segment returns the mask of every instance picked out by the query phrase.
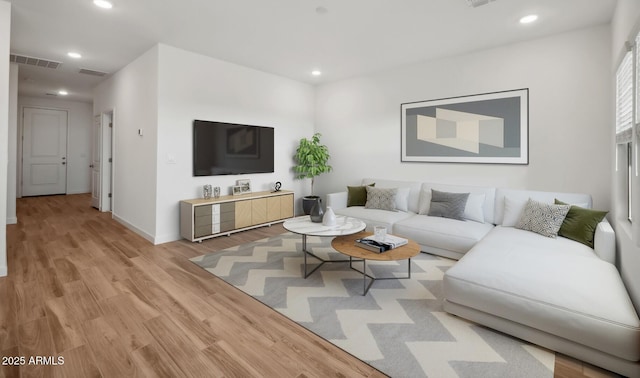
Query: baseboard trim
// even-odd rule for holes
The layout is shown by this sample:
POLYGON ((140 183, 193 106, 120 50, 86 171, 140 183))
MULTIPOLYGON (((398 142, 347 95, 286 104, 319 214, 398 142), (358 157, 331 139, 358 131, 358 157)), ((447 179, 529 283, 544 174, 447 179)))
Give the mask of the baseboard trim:
POLYGON ((155 245, 156 244, 154 236, 140 229, 135 226, 112 212, 112 218, 123 225, 129 229, 142 237, 155 245))
POLYGON ((6 223, 7 224, 17 224, 18 221, 17 217, 9 217, 11 218, 7 218, 6 223))
POLYGON ((170 242, 177 241, 181 239, 181 236, 179 235, 164 235, 166 236, 158 237, 154 238, 154 244, 162 244, 170 242))
POLYGON ((81 189, 79 190, 67 191, 66 193, 67 195, 82 194, 86 194, 91 193, 91 190, 89 189, 81 189))
POLYGON ((7 266, 0 266, 0 277, 4 277, 8 275, 8 270, 7 266))

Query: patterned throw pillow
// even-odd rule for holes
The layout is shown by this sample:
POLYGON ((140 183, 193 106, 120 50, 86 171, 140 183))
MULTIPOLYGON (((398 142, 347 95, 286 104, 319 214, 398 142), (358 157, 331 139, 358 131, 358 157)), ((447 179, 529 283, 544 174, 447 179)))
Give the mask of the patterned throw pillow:
POLYGON ((367 186, 366 188, 367 194, 367 199, 365 204, 365 208, 370 209, 378 209, 392 211, 396 211, 396 196, 398 191, 396 188, 392 188, 386 189, 367 186))
POLYGON ((534 232, 548 237, 555 238, 570 208, 570 205, 557 205, 544 203, 529 199, 526 204, 523 213, 515 227, 521 229, 534 232))
POLYGON ((428 213, 429 216, 436 216, 459 220, 464 220, 464 213, 467 201, 470 193, 454 193, 437 191, 432 189, 430 207, 428 213))

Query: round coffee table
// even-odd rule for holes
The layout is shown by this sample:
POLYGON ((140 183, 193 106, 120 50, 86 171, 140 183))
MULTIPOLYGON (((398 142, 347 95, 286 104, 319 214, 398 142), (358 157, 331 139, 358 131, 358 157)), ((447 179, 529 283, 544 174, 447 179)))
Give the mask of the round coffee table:
POLYGON ((411 258, 420 253, 420 247, 415 241, 409 240, 407 244, 381 253, 370 251, 356 245, 356 239, 367 237, 372 235, 372 233, 366 232, 360 232, 354 234, 336 237, 331 243, 333 248, 337 251, 345 255, 349 256, 350 268, 363 274, 363 295, 366 295, 374 281, 378 280, 395 279, 407 279, 411 278, 411 258), (375 277, 366 273, 366 264, 367 260, 380 261, 395 261, 408 259, 407 271, 408 275, 405 277, 375 277), (352 266, 353 258, 359 259, 356 261, 363 261, 363 270, 361 271, 352 266), (367 286, 367 278, 371 279, 367 286))
POLYGON ((349 262, 352 260, 326 260, 319 257, 307 250, 307 236, 334 237, 354 234, 365 229, 366 225, 363 221, 355 218, 338 215, 336 215, 336 226, 325 226, 321 223, 315 223, 310 220, 310 216, 302 216, 289 219, 282 224, 284 228, 291 232, 302 235, 302 247, 304 258, 304 278, 308 277, 325 263, 340 262, 349 262), (319 260, 321 263, 308 273, 307 271, 307 254, 319 260))

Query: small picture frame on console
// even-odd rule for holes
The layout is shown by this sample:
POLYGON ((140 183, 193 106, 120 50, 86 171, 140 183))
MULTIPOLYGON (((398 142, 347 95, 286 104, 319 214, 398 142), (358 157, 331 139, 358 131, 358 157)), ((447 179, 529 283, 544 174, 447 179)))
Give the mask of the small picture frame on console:
POLYGON ((232 187, 232 194, 234 195, 238 195, 243 194, 242 189, 243 188, 239 185, 236 185, 232 187))
POLYGON ((236 182, 236 186, 239 186, 242 194, 246 194, 251 193, 251 181, 248 179, 244 179, 240 180, 237 180, 236 182))

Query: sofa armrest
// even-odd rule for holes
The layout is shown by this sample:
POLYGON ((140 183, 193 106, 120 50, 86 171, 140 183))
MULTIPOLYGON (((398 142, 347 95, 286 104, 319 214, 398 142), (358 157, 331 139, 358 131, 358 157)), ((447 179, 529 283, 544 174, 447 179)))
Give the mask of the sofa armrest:
POLYGON ((326 206, 332 208, 333 210, 347 208, 347 202, 348 194, 345 190, 345 192, 330 193, 326 195, 326 206))
POLYGON ((616 251, 615 233, 612 227, 605 218, 603 221, 599 223, 596 229, 594 237, 594 250, 601 259, 615 265, 616 251))

